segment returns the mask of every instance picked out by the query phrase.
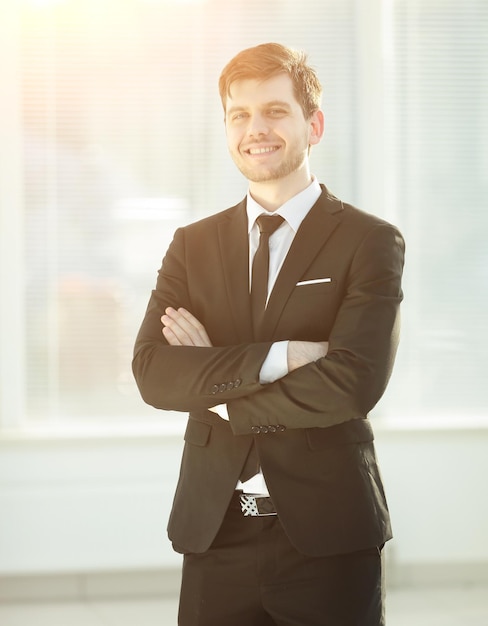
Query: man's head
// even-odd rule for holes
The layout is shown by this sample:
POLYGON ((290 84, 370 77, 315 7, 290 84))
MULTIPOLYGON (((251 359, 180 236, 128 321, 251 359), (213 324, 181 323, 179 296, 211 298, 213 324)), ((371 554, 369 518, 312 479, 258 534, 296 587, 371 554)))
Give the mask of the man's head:
POLYGON ((223 70, 219 84, 225 115, 225 125, 228 148, 235 163, 243 175, 253 184, 272 183, 283 197, 305 188, 310 182, 308 157, 312 146, 320 142, 324 128, 324 118, 320 106, 321 87, 315 72, 306 63, 306 55, 272 42, 242 51, 223 70))
POLYGON ((266 43, 241 51, 223 69, 219 82, 219 91, 223 106, 225 110, 232 83, 238 80, 252 79, 253 80, 264 81, 281 74, 287 74, 292 81, 295 98, 301 107, 305 118, 309 119, 313 113, 319 109, 321 105, 322 87, 314 69, 307 64, 307 57, 305 53, 297 51, 276 43, 266 43))

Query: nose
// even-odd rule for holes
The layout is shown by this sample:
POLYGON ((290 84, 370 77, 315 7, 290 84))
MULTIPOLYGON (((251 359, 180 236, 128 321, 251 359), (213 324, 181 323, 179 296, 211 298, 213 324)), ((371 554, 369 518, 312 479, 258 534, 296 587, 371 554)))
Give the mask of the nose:
POLYGON ((256 113, 249 117, 249 120, 247 130, 247 134, 249 138, 256 138, 267 135, 269 131, 269 128, 264 117, 261 115, 256 113))

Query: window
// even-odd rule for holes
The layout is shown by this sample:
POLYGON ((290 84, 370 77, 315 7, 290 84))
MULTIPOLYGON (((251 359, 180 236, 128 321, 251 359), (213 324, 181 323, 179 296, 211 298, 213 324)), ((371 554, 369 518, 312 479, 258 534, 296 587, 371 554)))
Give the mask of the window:
POLYGON ((2 134, 11 140, 0 147, 2 161, 0 281, 2 296, 0 399, 3 425, 39 426, 161 421, 161 413, 143 405, 130 372, 132 346, 162 257, 176 227, 237 203, 247 186, 227 156, 217 82, 221 67, 240 49, 266 41, 280 41, 307 50, 323 81, 327 136, 312 157, 313 170, 339 197, 397 222, 408 239, 403 336, 395 374, 382 406, 387 413, 419 415, 484 414, 482 377, 486 367, 487 341, 482 331, 487 315, 487 258, 482 234, 486 221, 487 124, 486 120, 488 8, 483 0, 330 0, 208 1, 132 0, 25 0, 6 7, 2 27, 8 119, 2 115, 2 134))
POLYGON ((488 317, 488 258, 485 234, 488 224, 486 201, 488 189, 488 121, 487 111, 488 81, 488 5, 482 0, 395 0, 390 3, 388 62, 386 69, 387 150, 386 173, 389 201, 395 208, 398 223, 407 238, 407 266, 405 278, 405 301, 402 345, 395 377, 388 393, 397 411, 443 419, 458 416, 462 418, 486 416, 487 407, 484 374, 488 369, 488 342, 485 330, 488 317))

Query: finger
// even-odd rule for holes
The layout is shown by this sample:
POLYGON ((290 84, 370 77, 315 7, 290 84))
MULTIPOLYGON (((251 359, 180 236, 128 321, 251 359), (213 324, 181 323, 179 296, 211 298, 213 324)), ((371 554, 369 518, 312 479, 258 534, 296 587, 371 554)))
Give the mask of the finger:
POLYGON ((196 332, 196 336, 198 337, 199 345, 204 346, 210 346, 212 345, 209 337, 203 324, 194 316, 188 311, 181 306, 178 311, 181 315, 191 326, 196 332))
POLYGON ((192 346, 194 343, 192 338, 185 328, 183 319, 183 326, 181 316, 175 315, 172 316, 164 314, 161 318, 164 328, 168 329, 166 337, 169 336, 171 339, 171 345, 179 345, 192 346))
POLYGON ((190 346, 197 346, 199 347, 209 345, 209 344, 201 334, 201 325, 196 318, 195 318, 188 313, 186 318, 180 311, 177 311, 169 307, 166 314, 162 316, 161 320, 166 327, 170 328, 179 342, 179 345, 190 346))
POLYGON ((162 317, 163 323, 171 328, 178 338, 182 345, 191 345, 201 347, 208 347, 212 345, 204 327, 199 320, 183 307, 176 310, 169 306, 166 310, 166 315, 162 317))
POLYGON ((182 345, 178 338, 172 330, 172 329, 166 326, 164 326, 162 330, 163 335, 170 345, 175 346, 180 346, 182 345))

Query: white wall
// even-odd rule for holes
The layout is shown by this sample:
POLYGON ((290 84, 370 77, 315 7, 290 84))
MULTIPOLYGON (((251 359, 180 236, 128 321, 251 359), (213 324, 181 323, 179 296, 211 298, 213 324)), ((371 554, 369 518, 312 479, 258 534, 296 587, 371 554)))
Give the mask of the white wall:
POLYGON ((431 427, 419 421, 415 424, 395 429, 377 429, 377 447, 393 520, 395 538, 389 545, 387 553, 390 564, 391 579, 399 584, 442 583, 488 583, 488 502, 486 480, 488 469, 488 429, 475 423, 440 428, 439 424, 431 427))
MULTIPOLYGON (((137 436, 130 433, 87 437, 3 437, 0 442, 0 576, 91 572, 153 570, 179 568, 181 558, 173 552, 166 536, 166 524, 177 476, 182 445, 183 420, 169 431, 137 436)), ((471 425, 444 429, 412 426, 389 428, 376 424, 377 447, 393 518, 395 540, 389 544, 387 553, 390 569, 399 581, 415 582, 422 574, 459 579, 488 578, 488 503, 486 481, 488 474, 488 429, 471 425)))
POLYGON ((154 568, 178 566, 180 559, 173 552, 166 536, 165 529, 178 472, 182 435, 170 435, 68 438, 46 439, 4 439, 0 445, 0 575, 50 573, 154 568))

